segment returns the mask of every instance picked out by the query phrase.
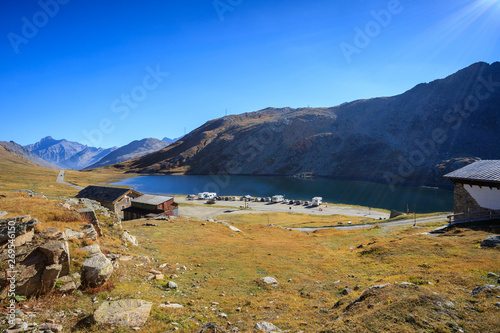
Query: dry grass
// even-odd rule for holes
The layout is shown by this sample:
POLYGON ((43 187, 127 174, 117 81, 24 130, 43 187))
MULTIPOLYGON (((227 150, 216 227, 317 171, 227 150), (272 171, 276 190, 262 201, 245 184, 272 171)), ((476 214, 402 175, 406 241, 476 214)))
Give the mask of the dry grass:
POLYGON ((228 220, 232 222, 250 224, 248 225, 259 224, 271 224, 289 228, 324 227, 343 225, 350 223, 351 224, 375 223, 379 220, 363 217, 356 217, 337 214, 331 215, 323 215, 303 214, 287 212, 277 212, 279 213, 253 214, 224 214, 217 217, 217 219, 224 220, 228 220))
MULTIPOLYGON (((123 222, 123 227, 138 238, 140 246, 125 248, 119 239, 120 231, 110 227, 97 242, 105 252, 132 254, 135 259, 122 262, 108 284, 99 290, 59 297, 55 293, 25 303, 29 309, 38 304, 44 312, 32 322, 53 317, 56 312, 65 311, 64 328, 76 332, 129 332, 124 330, 92 325, 75 325, 93 312, 101 302, 109 297, 116 299, 140 298, 154 303, 151 315, 142 332, 165 332, 174 328, 176 322, 180 332, 196 332, 204 323, 213 322, 229 328, 228 321, 239 327, 240 331, 247 332, 259 321, 270 321, 283 330, 314 332, 454 332, 459 328, 466 332, 494 332, 500 324, 495 295, 472 296, 470 292, 475 287, 496 282, 487 276, 488 271, 499 273, 500 250, 496 249, 478 249, 479 242, 491 234, 483 231, 457 230, 435 238, 425 234, 431 227, 415 227, 404 226, 390 229, 379 227, 352 231, 324 230, 306 233, 267 226, 266 214, 244 217, 264 220, 233 222, 242 232, 238 234, 221 224, 180 218, 167 221, 155 221, 156 227, 144 226, 145 220, 123 222), (150 268, 158 269, 161 263, 169 263, 162 271, 166 278, 160 281, 146 281, 150 268), (256 282, 260 277, 273 276, 279 281, 279 287, 269 287, 256 282), (367 287, 391 282, 388 288, 362 296, 367 287), (180 310, 160 309, 159 304, 167 301, 184 305, 180 310), (415 283, 418 287, 405 288, 393 284, 405 281, 415 283), (164 287, 171 280, 178 284, 180 289, 172 291, 164 287), (341 295, 346 286, 354 291, 348 295, 341 295), (89 300, 95 296, 100 301, 96 305, 89 300), (364 299, 350 306, 359 296, 364 299), (227 319, 220 317, 221 312, 227 314, 227 319), (71 314, 79 308, 83 313, 71 314)), ((28 212, 50 226, 62 224, 78 226, 78 221, 56 221, 53 217, 64 212, 56 201, 32 198, 19 194, 11 194, 0 200, 0 210, 12 211, 13 215, 28 212)), ((77 271, 86 254, 78 248, 90 242, 71 241, 72 271, 77 271)), ((292 223, 311 222, 303 216, 284 213, 282 219, 293 217, 292 223)), ((278 220, 269 220, 276 225, 278 220)))

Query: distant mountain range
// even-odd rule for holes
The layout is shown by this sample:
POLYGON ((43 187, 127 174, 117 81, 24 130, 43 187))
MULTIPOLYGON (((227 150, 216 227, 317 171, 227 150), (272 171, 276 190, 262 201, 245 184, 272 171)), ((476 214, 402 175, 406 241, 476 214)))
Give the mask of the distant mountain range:
POLYGON ((88 168, 94 168, 108 165, 118 163, 154 152, 159 150, 169 145, 169 143, 164 140, 160 140, 153 138, 146 138, 148 139, 138 140, 134 141, 129 144, 115 150, 111 152, 102 158, 97 162, 89 166, 88 168))
POLYGON ((170 144, 175 142, 182 138, 182 136, 180 137, 172 139, 167 137, 165 137, 161 140, 170 144))
POLYGON ((45 167, 54 168, 60 168, 80 170, 88 168, 93 165, 104 166, 109 164, 122 162, 128 159, 142 156, 153 152, 169 145, 167 142, 152 138, 135 141, 121 148, 115 147, 105 149, 103 148, 89 147, 76 142, 69 141, 64 139, 60 141, 48 136, 35 143, 23 147, 13 142, 2 142, 7 149, 26 157, 35 163, 45 167))
POLYGON ((418 85, 401 95, 356 101, 329 108, 269 108, 259 111, 229 116, 209 121, 174 143, 159 151, 108 167, 138 173, 164 173, 183 172, 191 174, 291 175, 306 172, 328 177, 369 180, 387 183, 391 185, 408 184, 443 185, 442 174, 478 159, 499 159, 500 152, 500 62, 491 63, 476 63, 443 79, 418 85))

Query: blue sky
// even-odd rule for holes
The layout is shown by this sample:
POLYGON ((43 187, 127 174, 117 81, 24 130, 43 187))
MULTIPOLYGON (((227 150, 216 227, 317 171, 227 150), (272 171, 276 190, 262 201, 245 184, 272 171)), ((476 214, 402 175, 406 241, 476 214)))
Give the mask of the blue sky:
POLYGON ((352 1, 244 0, 122 1, 66 0, 5 0, 0 5, 0 79, 1 140, 12 140, 24 145, 35 142, 47 135, 102 147, 119 146, 144 137, 178 137, 212 119, 231 114, 254 111, 268 107, 327 107, 358 99, 400 94, 418 84, 447 76, 478 61, 493 62, 500 60, 500 0, 366 0, 352 1))

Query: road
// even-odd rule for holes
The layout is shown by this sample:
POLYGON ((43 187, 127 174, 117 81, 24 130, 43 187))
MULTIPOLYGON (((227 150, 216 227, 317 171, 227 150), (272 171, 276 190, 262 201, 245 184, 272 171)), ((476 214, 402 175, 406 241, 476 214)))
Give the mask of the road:
POLYGON ((76 189, 81 190, 83 189, 83 187, 69 183, 64 181, 65 170, 60 170, 60 171, 56 180, 58 182, 72 187, 76 189))

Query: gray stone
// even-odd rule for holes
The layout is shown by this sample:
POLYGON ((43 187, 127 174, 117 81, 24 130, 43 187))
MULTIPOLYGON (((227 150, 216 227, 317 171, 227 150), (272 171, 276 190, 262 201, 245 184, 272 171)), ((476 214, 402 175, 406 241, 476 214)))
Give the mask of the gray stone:
POLYGON ((129 299, 131 300, 107 301, 102 303, 94 313, 94 320, 99 324, 105 324, 126 327, 138 327, 143 326, 149 317, 151 308, 153 304, 151 302, 147 302, 143 300, 129 299))
POLYGON ((67 229, 66 227, 65 232, 67 239, 83 239, 84 235, 84 233, 82 232, 78 232, 68 228, 67 229))
POLYGON ((499 278, 499 275, 491 272, 490 271, 487 275, 488 277, 493 278, 499 278))
POLYGON ((59 288, 59 291, 65 293, 71 293, 80 287, 81 284, 78 282, 70 281, 72 282, 67 283, 59 288))
POLYGON ((177 289, 178 287, 178 286, 175 282, 171 281, 169 281, 167 285, 168 288, 171 289, 177 289))
POLYGON ((102 253, 98 244, 91 244, 93 245, 86 246, 81 248, 81 250, 85 251, 91 256, 97 255, 98 254, 102 254, 102 253))
POLYGON ((127 230, 125 230, 122 235, 122 239, 126 242, 128 242, 132 244, 133 246, 137 246, 139 245, 135 236, 131 235, 127 230))
POLYGON ((255 330, 261 330, 267 333, 274 332, 281 332, 281 329, 270 323, 266 322, 258 322, 254 327, 255 330))
POLYGON ((480 243, 481 247, 495 247, 500 246, 500 236, 498 235, 494 235, 488 237, 480 243))
POLYGON ((60 274, 62 276, 68 275, 70 268, 70 256, 68 243, 65 240, 64 242, 60 241, 50 241, 39 247, 40 251, 47 257, 47 264, 50 265, 57 264, 61 264, 62 266, 60 274))
POLYGON ((85 260, 82 265, 82 273, 83 271, 82 281, 85 285, 94 288, 101 286, 108 280, 111 275, 113 271, 113 266, 111 262, 104 254, 100 253, 93 256, 85 260))
POLYGON ((98 236, 97 232, 92 224, 88 224, 82 227, 82 232, 84 233, 84 237, 88 239, 95 240, 97 240, 97 236, 98 236))
POLYGON ((273 286, 278 286, 278 283, 276 279, 272 277, 265 277, 258 280, 262 282, 264 283, 273 286))
POLYGON ((177 309, 184 308, 184 306, 176 303, 171 303, 173 304, 160 304, 159 306, 160 308, 164 308, 177 309))
POLYGON ((53 289, 60 274, 62 269, 62 265, 58 264, 53 264, 49 266, 46 266, 42 274, 41 279, 42 287, 44 291, 47 291, 53 289))
POLYGON ((42 331, 50 331, 54 332, 59 333, 63 332, 63 326, 58 324, 50 323, 43 323, 39 326, 39 330, 42 331))
POLYGON ((500 308, 500 302, 495 302, 494 304, 495 306, 500 308))
POLYGON ((354 291, 351 288, 347 287, 346 287, 342 290, 341 295, 347 296, 345 295, 348 295, 354 291))
POLYGON ((5 211, 0 211, 0 217, 4 217, 5 216, 9 214, 5 211))
POLYGON ((473 289, 472 291, 472 295, 475 296, 481 293, 489 292, 500 289, 494 285, 483 285, 485 286, 480 286, 473 289))
POLYGON ((218 325, 213 323, 207 323, 197 332, 200 333, 225 333, 227 332, 224 327, 218 325))

